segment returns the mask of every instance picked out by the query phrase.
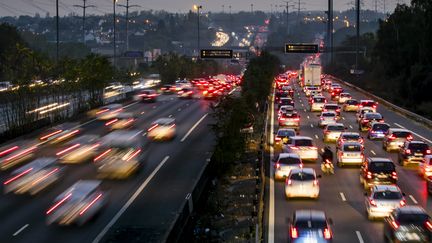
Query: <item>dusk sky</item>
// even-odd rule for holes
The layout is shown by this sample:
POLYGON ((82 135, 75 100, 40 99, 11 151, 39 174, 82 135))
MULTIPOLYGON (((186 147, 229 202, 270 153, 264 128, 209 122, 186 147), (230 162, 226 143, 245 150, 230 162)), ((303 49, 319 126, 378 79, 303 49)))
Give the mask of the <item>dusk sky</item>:
MULTIPOLYGON (((276 10, 276 5, 278 11, 282 11, 282 7, 283 1, 241 0, 150 0, 130 0, 129 4, 136 4, 142 6, 136 10, 146 10, 150 9, 159 10, 165 10, 171 12, 187 12, 194 4, 198 4, 202 5, 204 11, 221 12, 224 4, 225 12, 229 12, 229 6, 231 5, 232 12, 245 11, 250 11, 253 3, 253 9, 264 11, 276 10)), ((41 16, 45 16, 48 11, 51 15, 55 15, 55 0, 0 0, 0 16, 34 15, 37 11, 41 16)), ((378 10, 383 12, 383 2, 386 1, 386 12, 392 12, 397 2, 402 3, 408 3, 410 0, 362 0, 364 4, 364 9, 375 9, 375 1, 377 1, 378 10)), ((112 12, 112 0, 87 0, 87 4, 98 6, 93 9, 88 8, 88 12, 100 15, 106 13, 112 12)), ((82 10, 72 5, 82 5, 84 0, 59 0, 60 4, 60 15, 67 15, 73 12, 81 14, 82 10)), ((301 7, 305 10, 325 10, 327 5, 327 0, 299 0, 302 2, 301 7)), ((344 10, 353 7, 354 0, 334 0, 335 10, 344 10)), ((119 0, 119 4, 125 4, 126 0, 119 0)), ((298 0, 291 0, 296 3, 295 9, 298 5, 298 0)), ((125 9, 119 7, 117 11, 121 12, 125 9)))

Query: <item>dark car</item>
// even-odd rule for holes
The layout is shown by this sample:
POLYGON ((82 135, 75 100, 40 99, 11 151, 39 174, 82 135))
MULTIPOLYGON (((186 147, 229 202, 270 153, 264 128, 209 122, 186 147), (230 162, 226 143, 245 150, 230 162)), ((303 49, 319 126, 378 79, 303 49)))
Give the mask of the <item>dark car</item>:
POLYGON ((384 120, 383 116, 379 113, 373 112, 368 112, 370 113, 365 113, 363 117, 360 119, 359 124, 359 130, 363 131, 367 131, 369 129, 372 122, 384 122, 384 120))
POLYGON ((422 162, 425 155, 430 154, 431 154, 431 149, 430 151, 429 145, 422 141, 406 141, 403 146, 399 149, 399 153, 398 160, 400 165, 404 166, 408 164, 413 163, 418 164, 422 162))
POLYGON ((344 90, 340 87, 334 87, 331 92, 331 100, 338 100, 340 97, 340 95, 343 91, 344 90))
POLYGON ((289 92, 288 91, 280 90, 276 92, 275 97, 275 101, 278 102, 279 102, 280 98, 287 98, 291 97, 289 92))
POLYGON ((364 161, 361 167, 360 172, 360 182, 363 186, 367 190, 373 185, 383 185, 396 184, 398 179, 395 165, 390 159, 386 158, 371 157, 364 161))
POLYGON ((328 111, 333 111, 338 115, 336 116, 340 116, 340 107, 336 104, 325 104, 323 108, 323 112, 328 111))
POLYGON ((148 89, 150 90, 145 90, 141 91, 139 95, 138 96, 140 97, 141 101, 146 102, 155 102, 157 101, 158 93, 154 90, 152 90, 148 89))
POLYGON ((280 100, 278 102, 279 106, 278 104, 279 109, 280 107, 286 105, 290 105, 294 107, 295 107, 294 100, 292 98, 288 98, 284 97, 285 98, 280 98, 280 100))
POLYGON ((367 137, 371 140, 376 139, 380 139, 384 138, 386 132, 389 130, 390 126, 389 124, 381 122, 372 122, 368 131, 367 137))
POLYGON ((330 227, 331 219, 328 219, 323 211, 313 210, 296 210, 293 215, 292 221, 289 227, 289 242, 293 243, 298 242, 316 242, 321 243, 328 242, 332 242, 333 237, 333 233, 330 227))
POLYGON ((178 90, 177 96, 178 94, 178 98, 192 99, 194 96, 194 89, 190 88, 182 88, 179 92, 178 90))
POLYGON ((431 218, 423 208, 419 206, 406 206, 397 208, 384 220, 384 237, 387 242, 422 242, 427 243, 432 241, 432 225, 431 218))
POLYGON ((165 85, 161 87, 161 92, 164 94, 171 94, 175 92, 176 90, 176 86, 174 85, 165 85))

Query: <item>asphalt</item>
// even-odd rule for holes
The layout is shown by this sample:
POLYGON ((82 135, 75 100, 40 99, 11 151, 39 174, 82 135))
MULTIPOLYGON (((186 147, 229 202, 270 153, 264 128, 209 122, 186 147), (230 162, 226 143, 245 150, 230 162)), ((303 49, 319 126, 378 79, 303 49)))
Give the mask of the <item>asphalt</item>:
MULTIPOLYGON (((162 95, 157 103, 134 103, 126 108, 127 111, 132 111, 139 115, 135 128, 145 130, 149 127, 151 122, 158 118, 171 116, 176 119, 177 135, 173 141, 163 142, 148 142, 145 149, 145 156, 141 170, 135 175, 125 181, 111 180, 104 180, 102 184, 103 189, 109 192, 109 202, 102 212, 89 223, 81 227, 70 227, 46 226, 45 212, 56 196, 80 179, 96 179, 96 168, 90 163, 65 166, 65 172, 60 181, 50 188, 35 197, 11 195, 0 195, 0 216, 3 222, 0 227, 0 242, 67 242, 105 242, 109 239, 119 239, 115 242, 125 242, 116 236, 120 230, 132 228, 140 230, 140 234, 145 242, 156 242, 160 241, 174 219, 187 194, 192 191, 193 184, 206 161, 211 155, 214 139, 209 126, 212 121, 211 115, 204 116, 211 111, 209 104, 212 102, 199 99, 181 100, 173 95, 162 95)), ((100 121, 91 121, 80 128, 84 134, 94 134, 103 135, 109 132, 100 121)), ((50 147, 44 147, 38 155, 50 155, 58 152, 58 148, 50 147)), ((0 180, 4 181, 8 176, 10 171, 0 173, 0 180)))
MULTIPOLYGON (((368 220, 366 214, 364 191, 359 181, 359 167, 343 168, 335 167, 335 174, 328 176, 323 175, 319 182, 320 186, 320 198, 316 200, 301 199, 297 200, 286 200, 284 193, 284 181, 274 181, 274 200, 270 199, 272 189, 269 189, 268 203, 274 205, 274 213, 267 212, 267 226, 273 223, 272 215, 274 215, 274 239, 271 232, 267 232, 266 242, 287 242, 289 221, 294 211, 300 209, 314 209, 323 210, 333 221, 332 229, 335 243, 357 242, 364 243, 384 242, 383 233, 383 222, 379 220, 373 221, 368 220)), ((382 150, 382 141, 372 141, 366 138, 366 133, 361 133, 365 139, 365 157, 389 157, 395 162, 399 179, 398 185, 405 194, 408 205, 419 205, 423 207, 432 215, 432 201, 426 190, 426 182, 418 174, 416 168, 401 167, 397 162, 397 153, 389 153, 382 150)), ((301 127, 300 134, 313 138, 316 146, 320 149, 324 146, 322 139, 322 130, 317 126, 318 120, 317 113, 310 112, 307 99, 299 86, 295 85, 297 90, 295 96, 295 105, 301 116, 301 127)), ((392 127, 404 127, 415 133, 415 139, 422 139, 432 144, 432 131, 420 124, 416 123, 400 114, 394 112, 379 104, 378 110, 392 127)), ((343 119, 339 121, 344 123, 348 130, 358 132, 358 127, 354 113, 341 111, 343 119)), ((364 95, 348 87, 342 87, 356 99, 368 99, 364 95)), ((318 174, 322 174, 319 166, 320 162, 308 163, 304 166, 314 168, 318 174)), ((274 118, 274 131, 278 130, 277 117, 274 118)), ((324 91, 325 96, 330 100, 328 93, 324 91)), ((335 145, 329 144, 334 151, 335 145)), ((271 209, 272 205, 266 207, 271 209)), ((275 106, 275 115, 277 111, 275 106)))

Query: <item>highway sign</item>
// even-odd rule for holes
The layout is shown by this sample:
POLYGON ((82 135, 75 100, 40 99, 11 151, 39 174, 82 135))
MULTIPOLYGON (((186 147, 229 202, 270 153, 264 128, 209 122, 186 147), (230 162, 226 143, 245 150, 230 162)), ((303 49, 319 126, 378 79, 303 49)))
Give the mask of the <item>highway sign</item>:
POLYGON ((203 49, 205 50, 201 50, 201 58, 224 58, 231 59, 233 56, 233 50, 229 50, 213 49, 203 49))
POLYGON ((285 46, 285 53, 317 53, 319 52, 319 48, 318 44, 298 43, 286 43, 285 46))

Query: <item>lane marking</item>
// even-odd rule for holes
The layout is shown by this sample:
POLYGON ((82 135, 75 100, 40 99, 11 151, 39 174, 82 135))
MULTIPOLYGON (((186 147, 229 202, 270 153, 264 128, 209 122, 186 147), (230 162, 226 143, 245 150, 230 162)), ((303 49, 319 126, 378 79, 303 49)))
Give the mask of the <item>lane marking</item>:
POLYGON ((306 112, 306 109, 304 109, 304 112, 306 112))
MULTIPOLYGON (((274 177, 273 179, 274 173, 274 167, 270 165, 270 173, 269 177, 270 179, 269 185, 270 189, 269 210, 268 239, 267 243, 274 243, 274 239, 275 209, 275 198, 274 177)), ((273 140, 274 142, 274 91, 273 89, 271 104, 270 109, 270 131, 269 135, 270 153, 270 161, 273 161, 274 153, 273 140)))
POLYGON ((180 141, 180 142, 184 142, 186 139, 195 128, 205 119, 208 114, 208 113, 204 114, 189 130, 186 134, 180 141))
POLYGON ((342 117, 342 120, 345 120, 345 117, 342 117))
POLYGON ((173 115, 171 114, 167 117, 171 118, 173 115))
POLYGON ((181 108, 180 108, 176 111, 181 111, 181 108))
POLYGON ((304 107, 304 105, 305 104, 301 103, 301 106, 304 107))
POLYGON ((21 233, 21 232, 29 226, 29 224, 27 224, 23 226, 19 229, 13 234, 14 237, 21 233))
POLYGON ((310 124, 311 128, 315 127, 313 125, 313 124, 310 124))
POLYGON ((371 153, 374 155, 376 155, 376 152, 372 150, 371 149, 371 153))
POLYGON ((316 133, 315 135, 315 138, 318 139, 319 139, 319 137, 316 133))
POLYGON ((109 222, 96 237, 92 242, 97 243, 101 241, 103 237, 108 231, 116 222, 127 209, 136 199, 139 195, 153 178, 160 169, 170 157, 171 156, 165 156, 165 157, 160 163, 152 172, 129 199, 115 215, 109 222))
POLYGON ((142 111, 141 114, 144 114, 146 112, 142 111))
POLYGON ((310 119, 309 115, 308 114, 307 119, 310 119))
POLYGON ((408 129, 401 125, 397 123, 395 123, 393 124, 401 128, 409 130, 410 132, 426 141, 432 144, 432 141, 416 133, 411 130, 408 129))
POLYGON ((343 192, 340 192, 340 196, 343 202, 344 201, 345 203, 346 199, 346 198, 343 192))
POLYGON ((359 241, 359 243, 364 243, 364 241, 360 232, 361 231, 356 231, 356 234, 359 241))
POLYGON ((156 109, 156 106, 151 107, 154 109, 156 109))
POLYGON ((414 204, 418 204, 418 201, 411 195, 409 195, 409 197, 413 202, 414 204))
POLYGON ((350 128, 353 129, 352 125, 349 125, 350 128))
POLYGON ((235 90, 236 92, 237 87, 235 88, 228 93, 228 95, 231 95, 235 90))

